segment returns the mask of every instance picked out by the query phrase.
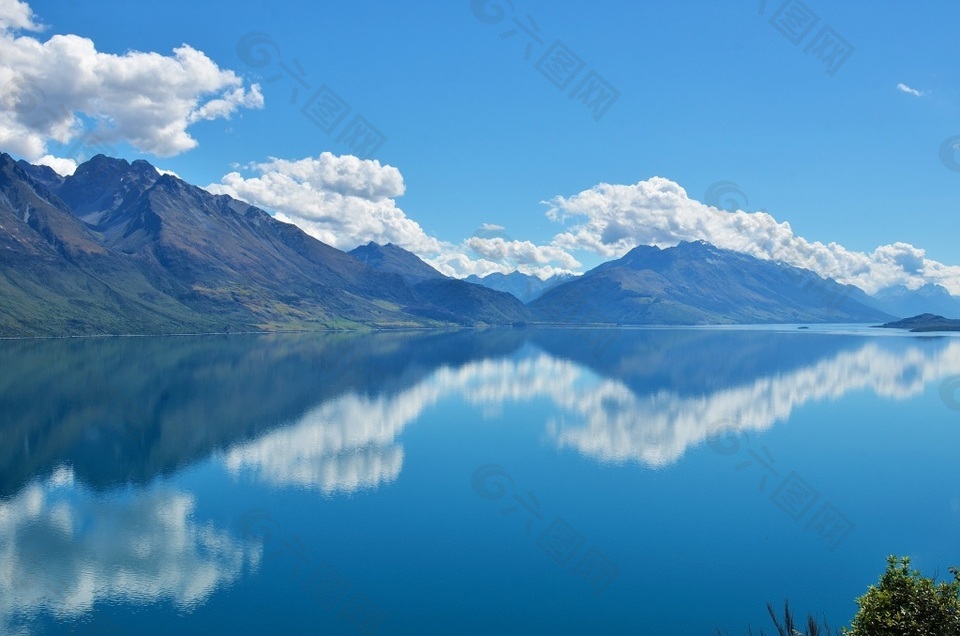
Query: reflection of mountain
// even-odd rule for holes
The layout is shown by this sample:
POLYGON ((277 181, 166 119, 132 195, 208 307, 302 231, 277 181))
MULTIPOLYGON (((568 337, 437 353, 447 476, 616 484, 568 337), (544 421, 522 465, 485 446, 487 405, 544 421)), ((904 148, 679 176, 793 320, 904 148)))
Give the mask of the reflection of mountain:
MULTIPOLYGON (((658 331, 619 335, 617 344, 606 349, 618 375, 598 375, 582 364, 544 353, 531 352, 524 356, 471 362, 455 369, 441 368, 412 387, 374 401, 352 397, 320 407, 296 425, 273 432, 261 440, 228 453, 228 467, 253 466, 267 482, 314 485, 324 491, 347 490, 393 480, 400 471, 400 448, 386 446, 425 409, 443 398, 454 397, 496 413, 507 403, 546 398, 555 404, 560 414, 547 422, 547 430, 559 447, 569 447, 601 461, 636 461, 656 468, 676 461, 690 448, 723 433, 764 430, 789 418, 794 410, 808 403, 838 399, 851 391, 867 389, 884 398, 904 399, 920 394, 925 385, 960 371, 960 340, 943 341, 847 338, 800 334, 796 350, 783 346, 768 372, 749 374, 735 346, 724 358, 715 357, 721 342, 730 346, 751 335, 755 343, 772 342, 760 334, 658 331), (694 365, 692 360, 664 357, 664 352, 678 352, 694 343, 702 344, 700 360, 707 373, 722 367, 728 374, 704 389, 706 377, 694 377, 685 389, 672 384, 676 371, 694 365), (662 340, 655 360, 675 360, 675 369, 661 369, 662 376, 644 377, 630 366, 651 362, 651 352, 639 346, 651 338, 662 340), (338 462, 356 456, 359 449, 378 462, 362 465, 369 472, 350 475, 346 481, 331 469, 338 462), (387 465, 380 459, 391 449, 398 464, 387 465)), ((752 359, 763 358, 763 347, 750 349, 752 359)))
POLYGON ((502 356, 516 349, 525 338, 521 329, 482 333, 460 332, 348 334, 279 334, 264 336, 221 336, 0 342, 0 410, 4 421, 0 433, 0 497, 12 495, 34 476, 48 474, 61 464, 71 465, 82 482, 97 490, 128 482, 146 483, 159 473, 169 472, 220 450, 257 438, 284 423, 296 421, 338 395, 356 394, 373 398, 414 386, 440 365, 458 366, 473 359, 502 356))
POLYGON ((149 602, 168 600, 184 610, 202 602, 215 590, 239 578, 245 564, 255 568, 260 562, 261 546, 242 542, 210 524, 199 524, 191 518, 194 502, 192 495, 172 490, 147 491, 134 496, 123 494, 108 499, 98 498, 75 484, 71 470, 60 469, 42 483, 33 482, 10 499, 0 502, 0 617, 0 628, 45 610, 58 617, 74 617, 91 610, 95 603, 104 601, 149 602))
POLYGON ((515 378, 502 383, 514 394, 545 395, 560 407, 561 415, 549 423, 548 429, 560 447, 570 447, 603 461, 637 461, 655 467, 675 462, 687 449, 725 431, 762 430, 787 419, 795 408, 810 402, 839 398, 853 390, 867 389, 884 398, 903 399, 920 394, 925 385, 960 371, 960 340, 938 340, 914 338, 870 338, 824 334, 760 331, 658 330, 589 330, 572 339, 569 331, 533 331, 532 341, 556 358, 538 363, 553 382, 523 388, 526 371, 506 369, 501 373, 515 378), (558 367, 559 356, 573 361, 558 367))
POLYGON ((604 380, 588 389, 575 386, 560 387, 555 397, 567 415, 551 425, 550 430, 560 447, 572 447, 585 455, 606 461, 636 460, 651 466, 661 466, 677 461, 688 448, 722 433, 767 429, 776 422, 787 420, 794 409, 810 402, 838 399, 851 391, 867 389, 884 398, 904 399, 921 394, 926 384, 960 372, 960 341, 950 341, 937 348, 915 346, 893 351, 880 346, 878 342, 868 342, 857 350, 840 352, 835 356, 782 375, 763 376, 741 385, 700 396, 683 396, 677 392, 664 390, 640 395, 618 380, 604 380))
POLYGON ((685 395, 700 395, 747 382, 757 377, 781 374, 812 364, 845 349, 856 348, 861 340, 797 332, 780 333, 760 330, 660 329, 596 329, 592 330, 578 330, 572 334, 569 330, 537 330, 531 332, 531 340, 540 348, 557 357, 567 358, 604 376, 621 380, 633 390, 640 393, 670 390, 685 395))
POLYGON ((642 329, 638 330, 512 330, 440 333, 319 334, 5 343, 0 348, 0 411, 8 414, 0 447, 0 496, 14 493, 36 474, 49 474, 56 465, 72 465, 80 480, 98 489, 125 482, 140 483, 218 452, 231 472, 249 472, 268 484, 305 486, 326 493, 348 492, 396 480, 402 468, 401 434, 431 405, 445 398, 459 398, 495 413, 506 403, 546 397, 561 411, 547 425, 557 444, 602 460, 633 460, 657 467, 677 460, 688 448, 724 431, 767 428, 807 402, 837 398, 852 390, 864 388, 893 399, 917 394, 925 384, 960 370, 960 344, 957 340, 701 329, 642 329))

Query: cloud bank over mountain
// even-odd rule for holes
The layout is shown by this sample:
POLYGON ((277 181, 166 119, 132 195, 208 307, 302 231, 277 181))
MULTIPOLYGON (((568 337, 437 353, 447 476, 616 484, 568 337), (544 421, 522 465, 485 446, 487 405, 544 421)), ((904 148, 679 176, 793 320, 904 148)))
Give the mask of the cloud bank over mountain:
POLYGON ((590 253, 606 259, 618 258, 639 244, 670 248, 682 241, 704 240, 718 247, 811 270, 825 277, 856 285, 870 293, 898 284, 914 289, 926 283, 940 284, 960 296, 960 268, 928 259, 923 249, 901 242, 880 246, 870 253, 852 251, 834 242, 825 244, 796 235, 787 221, 779 221, 768 212, 726 211, 691 198, 679 184, 659 176, 630 185, 601 184, 568 197, 558 196, 548 201, 547 218, 564 227, 545 245, 488 233, 453 243, 430 235, 398 206, 395 199, 407 190, 399 169, 376 161, 323 153, 317 157, 294 160, 273 159, 248 166, 253 175, 230 172, 217 184, 206 186, 212 192, 230 195, 275 212, 278 219, 295 224, 318 239, 346 251, 370 241, 395 244, 412 251, 445 274, 459 277, 517 270, 545 278, 557 273, 581 271, 582 267, 578 254, 590 253))
POLYGON ((725 211, 690 198, 681 186, 667 179, 655 177, 632 185, 600 184, 569 197, 557 196, 549 202, 548 219, 570 225, 553 238, 552 244, 570 251, 585 250, 609 258, 618 258, 639 244, 671 247, 682 241, 703 240, 721 248, 742 252, 759 258, 782 261, 861 288, 870 293, 889 286, 900 285, 916 288, 925 283, 941 284, 956 295, 960 294, 960 267, 946 265, 926 258, 924 250, 902 242, 880 246, 870 253, 852 251, 834 242, 827 244, 808 240, 795 234, 788 222, 779 221, 767 212, 725 211))
POLYGON ((460 277, 518 270, 546 278, 554 274, 577 268, 581 265, 572 255, 555 246, 538 246, 529 241, 515 241, 496 236, 474 236, 457 244, 431 236, 398 206, 395 199, 406 192, 403 177, 396 167, 348 155, 338 156, 323 151, 319 156, 290 160, 275 158, 246 166, 247 175, 234 171, 224 176, 220 183, 207 185, 206 189, 216 194, 226 194, 273 212, 279 220, 296 225, 315 238, 346 251, 373 241, 380 244, 393 243, 413 252, 446 275, 460 277))

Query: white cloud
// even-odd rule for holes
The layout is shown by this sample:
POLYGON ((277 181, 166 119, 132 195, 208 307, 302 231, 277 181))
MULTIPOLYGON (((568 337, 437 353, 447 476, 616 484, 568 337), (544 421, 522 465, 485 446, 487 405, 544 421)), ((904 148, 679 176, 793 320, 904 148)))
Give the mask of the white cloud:
POLYGON ((318 157, 292 161, 276 159, 250 165, 255 176, 244 177, 240 172, 232 172, 223 177, 220 184, 211 184, 206 190, 219 194, 226 194, 275 212, 279 220, 297 225, 309 234, 330 245, 345 250, 373 241, 382 244, 391 242, 422 255, 436 255, 442 251, 440 241, 427 235, 422 228, 399 208, 393 198, 403 194, 405 185, 398 169, 375 160, 362 160, 350 155, 339 157, 325 151, 318 157))
POLYGON ((544 280, 558 274, 571 273, 568 268, 552 265, 536 265, 507 261, 494 261, 469 255, 468 247, 465 242, 459 246, 434 258, 424 258, 426 262, 445 275, 460 278, 464 278, 473 274, 481 278, 492 273, 502 273, 506 274, 516 271, 538 277, 544 280))
POLYGON ((26 3, 19 0, 0 0, 0 31, 15 30, 28 30, 37 31, 43 27, 35 22, 35 18, 31 8, 26 3))
MULTIPOLYGON (((319 156, 295 160, 273 158, 266 162, 250 164, 247 168, 254 174, 245 176, 238 170, 225 175, 219 184, 208 185, 206 189, 216 194, 225 194, 274 212, 278 220, 296 225, 312 236, 339 249, 349 250, 372 241, 380 244, 393 243, 416 254, 444 274, 457 277, 518 270, 545 278, 580 266, 579 262, 561 248, 554 246, 538 246, 528 241, 512 241, 499 236, 489 237, 476 236, 456 244, 429 235, 396 204, 395 198, 405 194, 405 184, 400 171, 392 166, 348 155, 338 156, 323 151, 319 156)), ((484 224, 480 230, 492 233, 502 231, 502 226, 484 224)))
POLYGON ((480 227, 481 230, 491 232, 504 231, 505 227, 501 225, 488 223, 482 223, 480 227))
POLYGON ((904 83, 897 83, 897 89, 902 92, 915 96, 919 97, 924 95, 925 93, 916 89, 912 88, 904 83))
POLYGON ((274 159, 258 166, 266 173, 275 172, 289 177, 316 190, 330 191, 345 196, 354 196, 376 201, 402 196, 406 190, 401 173, 396 167, 381 164, 375 160, 363 160, 351 155, 336 156, 329 152, 324 152, 316 159, 309 158, 293 161, 274 159))
POLYGON ((467 246, 480 255, 498 262, 509 262, 521 265, 536 266, 544 266, 556 262, 563 268, 574 269, 581 267, 581 263, 566 251, 555 246, 538 246, 529 241, 507 240, 499 237, 491 238, 471 237, 464 242, 467 246))
POLYGON ((51 141, 67 144, 88 134, 102 144, 127 142, 139 150, 161 156, 173 155, 194 148, 198 143, 186 130, 196 121, 231 117, 239 108, 262 108, 264 99, 257 84, 246 89, 243 80, 232 71, 221 69, 203 53, 185 44, 166 56, 158 53, 131 51, 118 55, 99 52, 91 40, 77 35, 54 35, 45 41, 14 32, 38 28, 28 5, 14 0, 0 0, 0 146, 33 161, 44 156, 51 141), (93 131, 85 129, 86 121, 93 121, 93 131))
POLYGON ((48 154, 33 162, 38 165, 44 165, 48 166, 62 176, 68 176, 73 174, 77 167, 77 163, 74 159, 54 157, 48 154))
POLYGON ((960 267, 946 265, 926 258, 923 250, 904 243, 880 246, 870 253, 854 252, 836 243, 812 242, 795 234, 788 222, 779 222, 767 212, 725 211, 689 198, 684 189, 668 179, 655 177, 632 185, 601 184, 570 197, 559 196, 546 203, 550 206, 546 216, 554 221, 572 224, 553 239, 553 245, 568 250, 586 250, 608 258, 617 258, 639 244, 669 247, 683 241, 704 240, 718 247, 749 254, 759 258, 782 261, 846 283, 857 285, 869 293, 893 285, 904 284, 913 289, 927 282, 941 284, 954 294, 960 294, 960 267))

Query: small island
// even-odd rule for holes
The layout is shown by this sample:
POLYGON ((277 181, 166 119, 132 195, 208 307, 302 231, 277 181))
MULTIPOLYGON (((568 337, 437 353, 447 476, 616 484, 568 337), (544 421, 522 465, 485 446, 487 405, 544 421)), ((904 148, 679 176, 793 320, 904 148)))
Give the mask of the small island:
POLYGON ((878 325, 878 327, 887 328, 908 329, 912 332, 953 331, 960 331, 960 319, 951 319, 938 315, 929 313, 925 313, 910 318, 878 325))

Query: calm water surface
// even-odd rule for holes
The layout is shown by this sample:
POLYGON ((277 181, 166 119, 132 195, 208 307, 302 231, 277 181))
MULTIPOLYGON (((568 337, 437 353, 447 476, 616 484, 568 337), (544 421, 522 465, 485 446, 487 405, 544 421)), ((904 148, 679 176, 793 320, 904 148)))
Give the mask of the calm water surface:
POLYGON ((790 328, 464 331, 447 333, 301 334, 0 342, 0 632, 15 634, 325 633, 442 634, 582 633, 679 634, 745 633, 747 626, 770 628, 764 605, 789 597, 794 608, 825 615, 834 626, 850 623, 858 596, 880 575, 887 553, 910 555, 925 573, 946 575, 948 566, 960 563, 960 490, 955 475, 960 436, 960 339, 842 327, 790 328))

